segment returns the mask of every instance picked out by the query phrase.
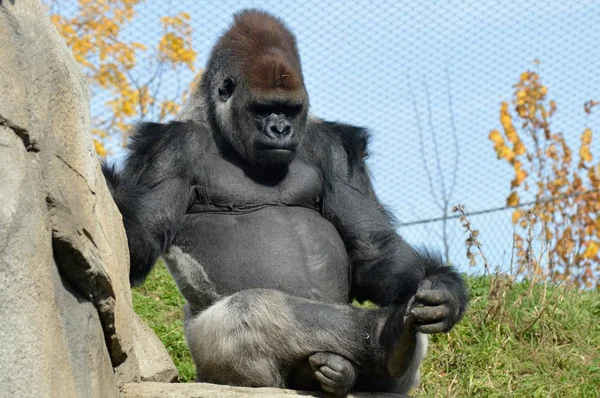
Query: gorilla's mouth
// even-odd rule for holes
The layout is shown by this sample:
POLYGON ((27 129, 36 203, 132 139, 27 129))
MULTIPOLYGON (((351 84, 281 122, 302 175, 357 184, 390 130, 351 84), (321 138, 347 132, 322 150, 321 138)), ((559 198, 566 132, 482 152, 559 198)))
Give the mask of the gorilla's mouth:
POLYGON ((275 153, 279 153, 292 152, 296 150, 292 148, 287 148, 269 147, 271 148, 266 147, 264 148, 260 148, 259 150, 272 152, 275 153))
POLYGON ((260 151, 271 151, 272 153, 276 153, 295 152, 298 143, 289 141, 287 142, 258 142, 256 145, 256 149, 260 151))

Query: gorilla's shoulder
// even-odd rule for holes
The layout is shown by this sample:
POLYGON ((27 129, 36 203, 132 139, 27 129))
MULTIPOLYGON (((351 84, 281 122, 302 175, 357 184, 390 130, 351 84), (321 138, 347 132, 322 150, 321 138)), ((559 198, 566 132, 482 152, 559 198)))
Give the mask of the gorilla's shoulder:
POLYGON ((316 145, 323 147, 323 145, 329 146, 332 150, 341 149, 343 150, 351 167, 362 164, 368 155, 368 147, 370 139, 370 132, 365 128, 348 124, 318 119, 311 119, 309 122, 309 129, 311 133, 312 142, 316 145))
POLYGON ((183 150, 199 145, 208 136, 210 132, 207 126, 193 121, 173 121, 166 123, 143 122, 138 124, 131 134, 127 147, 130 152, 135 153, 139 155, 155 153, 168 148, 183 150))

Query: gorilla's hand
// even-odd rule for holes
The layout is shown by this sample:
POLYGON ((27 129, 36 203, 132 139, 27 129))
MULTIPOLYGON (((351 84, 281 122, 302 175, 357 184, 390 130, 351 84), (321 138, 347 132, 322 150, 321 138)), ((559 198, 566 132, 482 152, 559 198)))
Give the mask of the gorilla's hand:
POLYGON ((407 316, 417 331, 421 333, 429 334, 445 332, 449 332, 452 328, 460 319, 464 311, 465 299, 464 286, 450 287, 434 278, 426 279, 420 283, 417 292, 410 300, 407 307, 407 316))

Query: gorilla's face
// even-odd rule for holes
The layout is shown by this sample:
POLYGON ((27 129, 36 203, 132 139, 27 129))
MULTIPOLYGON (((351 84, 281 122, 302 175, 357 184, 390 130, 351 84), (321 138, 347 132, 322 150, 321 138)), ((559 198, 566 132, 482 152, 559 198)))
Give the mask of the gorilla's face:
POLYGON ((218 88, 215 103, 216 116, 219 132, 243 160, 257 171, 268 176, 277 176, 286 172, 288 166, 294 158, 300 137, 305 129, 307 120, 307 97, 305 92, 300 95, 292 96, 282 92, 255 93, 241 84, 237 84, 235 78, 229 77, 222 81, 218 88))

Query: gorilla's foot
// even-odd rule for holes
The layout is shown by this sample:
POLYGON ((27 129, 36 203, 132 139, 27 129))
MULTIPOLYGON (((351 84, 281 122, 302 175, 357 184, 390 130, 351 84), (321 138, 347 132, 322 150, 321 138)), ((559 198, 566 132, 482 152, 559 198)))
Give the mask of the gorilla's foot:
POLYGON ((338 395, 344 395, 351 391, 354 386, 356 379, 356 373, 354 367, 350 361, 344 357, 333 353, 325 352, 320 352, 309 357, 309 363, 314 373, 314 377, 318 380, 324 391, 338 395))
MULTIPOLYGON (((417 347, 417 331, 415 325, 415 317, 402 307, 395 310, 388 320, 386 327, 390 339, 390 343, 386 363, 386 368, 391 377, 403 377, 414 361, 417 347), (388 325, 391 323, 395 325, 388 325)), ((409 302, 408 309, 412 306, 409 302)))

